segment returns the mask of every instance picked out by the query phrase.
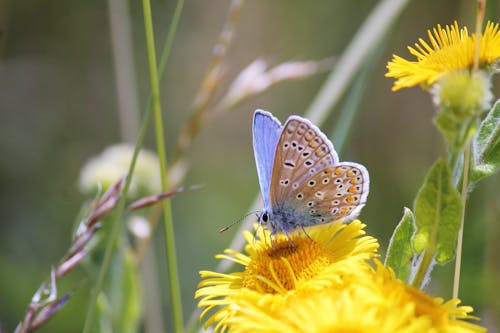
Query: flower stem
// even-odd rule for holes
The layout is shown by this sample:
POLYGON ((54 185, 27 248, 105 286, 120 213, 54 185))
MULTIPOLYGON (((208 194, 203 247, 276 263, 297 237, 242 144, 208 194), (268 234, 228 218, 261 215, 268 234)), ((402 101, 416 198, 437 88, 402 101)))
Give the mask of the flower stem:
POLYGON ((462 251, 463 237, 463 233, 467 195, 469 165, 471 149, 471 142, 469 139, 465 148, 464 155, 463 172, 461 195, 462 209, 460 226, 457 238, 457 243, 456 256, 453 287, 453 291, 452 298, 458 298, 460 278, 460 272, 462 251))
MULTIPOLYGON (((150 0, 143 0, 143 9, 147 48, 151 89, 152 103, 152 107, 154 115, 155 133, 157 148, 160 164, 160 168, 162 187, 162 191, 166 191, 168 186, 167 169, 167 158, 164 140, 164 133, 161 107, 159 89, 158 70, 157 66, 154 36, 150 0)), ((170 199, 162 200, 162 207, 164 220, 165 240, 165 249, 167 258, 167 262, 169 281, 170 296, 173 314, 173 320, 175 332, 183 332, 183 319, 181 298, 177 266, 177 261, 175 245, 175 239, 173 233, 173 226, 170 199)))
POLYGON ((412 282, 412 286, 416 288, 421 289, 422 286, 424 282, 425 278, 429 271, 430 266, 431 268, 433 258, 435 253, 435 251, 431 251, 430 249, 425 249, 421 259, 419 263, 417 271, 414 276, 412 282))
MULTIPOLYGON (((468 178, 471 149, 471 140, 469 138, 466 144, 464 154, 462 183, 461 194, 462 209, 460 226, 457 237, 457 244, 454 276, 452 297, 457 299, 459 293, 460 275, 461 261, 463 242, 463 234, 465 215, 466 204, 467 196, 468 178)), ((486 4, 486 0, 477 0, 477 9, 475 33, 476 34, 474 60, 473 69, 477 70, 479 65, 480 43, 481 34, 483 21, 484 19, 486 4)))

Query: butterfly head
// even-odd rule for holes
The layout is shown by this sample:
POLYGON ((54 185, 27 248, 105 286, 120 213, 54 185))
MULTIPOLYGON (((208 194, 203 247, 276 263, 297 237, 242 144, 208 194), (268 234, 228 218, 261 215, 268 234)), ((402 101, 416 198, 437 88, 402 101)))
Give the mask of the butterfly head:
POLYGON ((257 212, 258 224, 266 226, 270 221, 270 212, 265 209, 258 213, 257 212))

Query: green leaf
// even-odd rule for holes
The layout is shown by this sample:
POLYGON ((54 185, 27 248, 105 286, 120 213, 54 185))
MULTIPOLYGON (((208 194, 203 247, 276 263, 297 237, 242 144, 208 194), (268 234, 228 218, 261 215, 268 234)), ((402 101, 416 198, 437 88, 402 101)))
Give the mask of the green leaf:
POLYGON ((415 217, 412 211, 405 207, 403 216, 396 227, 390 240, 386 256, 385 265, 391 267, 394 271, 397 277, 403 281, 408 282, 411 275, 412 259, 414 255, 414 251, 411 245, 411 239, 415 231, 415 217))
POLYGON ((424 184, 417 195, 415 206, 415 211, 417 230, 413 239, 413 246, 418 254, 425 250, 432 254, 438 263, 444 263, 452 259, 455 253, 456 243, 461 217, 461 202, 459 194, 451 183, 451 172, 447 163, 441 158, 432 166, 426 177, 424 184))
POLYGON ((473 154, 471 174, 471 183, 475 183, 484 178, 492 175, 499 170, 500 166, 500 100, 497 101, 480 125, 477 134, 473 140, 473 154))

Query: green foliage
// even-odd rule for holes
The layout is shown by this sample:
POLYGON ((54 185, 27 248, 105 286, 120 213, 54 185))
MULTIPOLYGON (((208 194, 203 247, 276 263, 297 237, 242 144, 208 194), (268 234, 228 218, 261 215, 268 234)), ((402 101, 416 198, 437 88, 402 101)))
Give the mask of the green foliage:
POLYGON ((417 230, 413 242, 414 248, 418 254, 425 250, 433 254, 434 258, 439 263, 444 263, 453 258, 455 251, 458 230, 459 230, 461 214, 461 205, 460 196, 452 184, 451 179, 451 172, 448 165, 445 160, 440 158, 432 167, 426 177, 424 184, 421 188, 417 196, 415 206, 415 211, 417 230))
POLYGON ((131 333, 138 332, 139 325, 141 317, 142 292, 138 266, 131 252, 124 250, 114 256, 110 272, 108 284, 106 292, 102 291, 99 296, 98 301, 97 314, 99 329, 95 325, 93 329, 102 332, 118 332, 131 333))
POLYGON ((500 167, 500 100, 497 101, 480 125, 477 134, 473 140, 473 151, 471 173, 470 181, 473 185, 484 178, 492 175, 497 172, 500 167))
POLYGON ((415 231, 415 217, 413 213, 410 209, 405 207, 404 210, 403 216, 395 229, 390 240, 385 261, 385 266, 391 267, 394 271, 397 277, 403 281, 408 282, 411 275, 411 270, 412 266, 411 263, 414 255, 414 251, 411 245, 411 239, 415 231))

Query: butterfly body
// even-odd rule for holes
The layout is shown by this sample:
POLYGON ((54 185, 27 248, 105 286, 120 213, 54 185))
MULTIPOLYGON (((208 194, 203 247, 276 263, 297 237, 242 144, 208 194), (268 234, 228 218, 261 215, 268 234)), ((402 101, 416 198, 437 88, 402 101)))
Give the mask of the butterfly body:
POLYGON ((269 112, 258 110, 254 113, 253 134, 253 142, 259 180, 264 203, 264 208, 258 216, 259 223, 266 225, 272 233, 281 232, 287 234, 299 228, 341 220, 347 222, 357 216, 366 201, 369 188, 369 179, 367 170, 361 165, 353 162, 340 162, 331 142, 320 130, 307 119, 297 116, 290 116, 283 126, 269 112))

